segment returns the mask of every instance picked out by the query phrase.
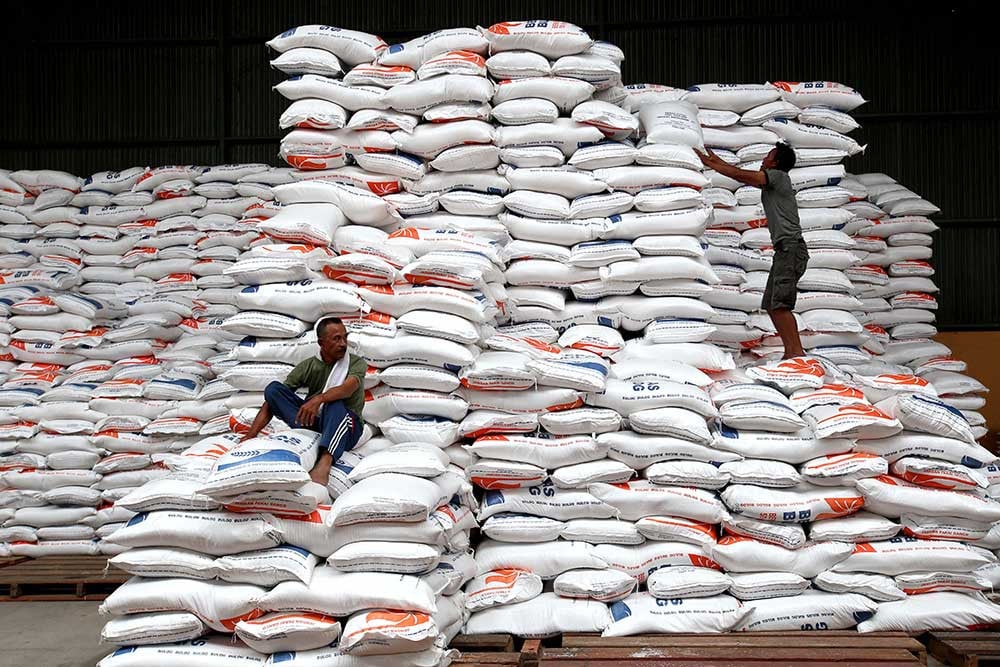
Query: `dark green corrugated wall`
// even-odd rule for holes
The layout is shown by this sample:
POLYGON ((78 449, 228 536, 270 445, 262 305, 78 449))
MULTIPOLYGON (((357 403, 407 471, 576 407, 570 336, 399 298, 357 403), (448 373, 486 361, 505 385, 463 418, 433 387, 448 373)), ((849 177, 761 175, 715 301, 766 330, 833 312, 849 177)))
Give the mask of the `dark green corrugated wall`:
POLYGON ((847 164, 851 171, 885 171, 942 207, 935 257, 942 294, 941 328, 1000 328, 1000 85, 1000 49, 987 2, 924 3, 793 0, 738 1, 592 0, 546 2, 442 0, 390 2, 295 0, 171 0, 167 2, 117 2, 92 0, 61 3, 5 3, 2 26, 3 120, 0 124, 0 168, 60 168, 78 173, 143 164, 276 161, 277 119, 284 103, 269 87, 281 78, 269 68, 264 41, 294 24, 325 23, 379 33, 391 44, 442 27, 485 25, 504 19, 558 18, 584 25, 595 37, 614 41, 626 51, 625 82, 655 82, 681 86, 714 81, 837 80, 859 88, 871 102, 858 111, 863 128, 855 134, 870 150, 847 164))

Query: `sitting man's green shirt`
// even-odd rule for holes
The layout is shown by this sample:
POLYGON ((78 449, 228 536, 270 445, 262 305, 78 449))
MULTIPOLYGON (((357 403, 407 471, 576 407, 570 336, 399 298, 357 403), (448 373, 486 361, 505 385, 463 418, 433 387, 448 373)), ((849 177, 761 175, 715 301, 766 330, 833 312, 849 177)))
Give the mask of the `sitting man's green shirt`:
MULTIPOLYGON (((311 357, 297 364, 284 381, 285 385, 295 391, 302 387, 306 387, 308 391, 307 399, 324 391, 328 378, 335 364, 326 364, 320 357, 311 357)), ((349 360, 348 377, 354 376, 358 381, 358 387, 349 398, 344 399, 346 405, 352 412, 360 417, 364 406, 364 383, 367 367, 367 363, 362 358, 349 353, 349 360)))

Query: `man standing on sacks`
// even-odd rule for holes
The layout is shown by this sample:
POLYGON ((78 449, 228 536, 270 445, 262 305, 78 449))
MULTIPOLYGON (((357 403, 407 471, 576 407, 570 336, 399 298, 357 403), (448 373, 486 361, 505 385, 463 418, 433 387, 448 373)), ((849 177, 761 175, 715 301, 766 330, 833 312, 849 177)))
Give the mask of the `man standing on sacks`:
POLYGON ((784 351, 783 359, 805 356, 793 311, 797 298, 797 283, 806 270, 809 254, 801 231, 796 198, 788 173, 795 164, 796 157, 792 148, 786 144, 780 143, 765 156, 760 171, 743 170, 728 164, 708 149, 706 153, 697 152, 704 165, 727 177, 762 189, 761 198, 774 251, 773 261, 762 300, 762 307, 769 315, 782 341, 784 351))
POLYGON ((355 446, 362 434, 363 424, 360 416, 364 405, 363 383, 367 365, 363 359, 347 352, 347 331, 340 318, 328 317, 320 320, 315 327, 320 354, 305 360, 296 365, 283 382, 273 381, 264 389, 265 400, 243 440, 257 437, 275 415, 292 428, 306 428, 321 433, 319 444, 322 451, 309 475, 314 481, 326 487, 331 466, 342 454, 355 446), (307 389, 306 399, 295 392, 302 387, 307 389))

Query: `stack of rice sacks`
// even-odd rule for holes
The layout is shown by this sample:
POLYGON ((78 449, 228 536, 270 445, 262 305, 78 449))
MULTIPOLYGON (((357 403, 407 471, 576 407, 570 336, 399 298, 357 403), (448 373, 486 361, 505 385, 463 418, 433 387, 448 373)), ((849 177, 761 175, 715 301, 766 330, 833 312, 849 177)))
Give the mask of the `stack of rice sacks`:
POLYGON ((108 602, 108 641, 134 645, 108 658, 106 667, 146 663, 161 651, 228 652, 243 661, 394 660, 437 665, 451 656, 441 648, 463 625, 467 633, 641 632, 824 629, 914 630, 997 621, 997 610, 978 595, 1000 579, 996 558, 995 456, 981 448, 983 388, 933 335, 934 286, 929 261, 933 206, 883 174, 848 175, 838 162, 862 148, 847 136, 861 95, 835 83, 706 84, 684 91, 654 84, 620 85, 621 51, 559 21, 534 21, 443 31, 388 49, 375 36, 321 26, 299 27, 273 40, 275 66, 293 76, 277 89, 291 100, 281 154, 293 169, 238 164, 214 168, 170 167, 94 175, 89 186, 60 171, 2 174, 5 203, 27 207, 1 211, 6 255, 0 303, 16 317, 81 315, 92 322, 52 320, 56 338, 35 320, 9 320, 5 333, 34 343, 8 347, 4 447, 5 504, 47 504, 15 523, 15 507, 0 509, 18 543, 42 520, 122 531, 105 542, 54 543, 82 531, 35 534, 54 553, 122 553, 115 563, 141 576, 108 602), (316 351, 314 325, 324 314, 345 317, 353 350, 369 362, 363 442, 338 461, 326 490, 308 481, 314 435, 274 422, 261 439, 237 445, 262 399, 262 389, 316 351), (692 148, 709 147, 734 164, 754 170, 778 137, 795 147, 799 165, 792 173, 811 259, 796 309, 809 359, 777 364, 781 344, 759 306, 771 252, 758 192, 702 168, 692 148), (102 498, 120 503, 66 519, 48 502, 71 503, 103 474, 131 471, 102 498), (229 464, 263 451, 295 452, 291 472, 245 466, 251 480, 226 481, 229 464), (82 401, 97 435, 36 409, 31 402, 82 401), (484 539, 474 561, 466 551, 475 505, 464 479, 477 486, 484 539), (223 638, 160 649, 155 643, 196 637, 209 630, 237 633, 249 646, 223 638), (144 210, 36 212, 38 196, 44 206, 117 204, 144 210), (97 344, 115 379, 69 355, 97 344), (51 475, 61 493, 47 498, 39 462, 76 471, 51 475), (112 325, 117 333, 91 331, 49 348, 67 328, 112 325), (70 300, 73 292, 100 298, 101 317, 70 300), (205 607, 197 587, 208 587, 217 601, 205 607))
POLYGON ((271 169, 264 165, 227 165, 216 167, 170 166, 97 173, 85 179, 62 172, 45 170, 4 173, 0 234, 4 244, 3 307, 5 317, 2 455, 0 550, 18 556, 114 554, 118 548, 102 541, 133 513, 113 504, 146 482, 166 475, 163 458, 196 442, 212 417, 222 417, 224 431, 228 431, 228 409, 203 394, 204 385, 215 376, 210 362, 229 349, 212 328, 220 316, 235 313, 235 307, 202 301, 238 252, 232 238, 247 246, 259 235, 253 224, 240 220, 247 209, 260 204, 271 169), (244 186, 255 190, 245 196, 237 191, 244 186))
MULTIPOLYGON (((606 111, 601 121, 607 140, 575 150, 556 187, 547 185, 542 168, 520 182, 517 168, 504 171, 512 188, 501 217, 513 239, 506 249, 509 311, 517 344, 498 336, 498 350, 522 353, 505 361, 507 389, 517 389, 517 364, 536 370, 521 386, 562 386, 586 393, 541 405, 538 434, 480 436, 469 449, 482 458, 470 468, 472 481, 487 490, 480 514, 486 539, 477 550, 480 577, 466 588, 473 614, 466 631, 537 635, 592 629, 602 621, 569 599, 612 602, 609 635, 672 631, 783 630, 848 628, 906 630, 970 625, 997 617, 997 609, 972 593, 989 587, 995 555, 941 539, 975 539, 931 520, 917 527, 886 520, 902 513, 874 500, 882 486, 915 483, 922 494, 953 487, 953 474, 978 478, 961 489, 983 493, 990 481, 974 470, 997 458, 979 446, 983 387, 935 341, 929 243, 935 207, 882 175, 848 176, 839 161, 863 149, 845 134, 858 125, 846 113, 864 101, 856 92, 833 82, 761 84, 709 84, 682 91, 655 85, 628 86, 623 101, 613 85, 604 94, 635 111, 641 126, 637 148, 617 140, 629 135, 627 121, 606 111), (797 309, 808 360, 765 365, 780 355, 780 341, 760 306, 771 250, 758 191, 711 172, 703 173, 691 148, 708 146, 730 162, 752 170, 780 138, 796 148, 799 167, 792 172, 811 258, 797 309), (898 602, 866 585, 884 568, 903 577, 898 588, 915 597, 898 602), (900 200, 893 211, 880 210, 864 184, 882 184, 900 200), (573 208, 597 202, 623 208, 595 213, 604 220, 574 220, 573 208), (857 561, 850 553, 870 549, 892 553, 892 565, 857 561), (561 189, 590 176, 609 187, 569 192, 561 189), (887 541, 900 530, 923 541, 894 548, 887 541), (604 391, 592 387, 602 366, 607 369, 604 391), (891 252, 878 240, 903 232, 891 252), (924 377, 931 372, 948 385, 940 390, 924 377), (941 557, 907 560, 896 551, 941 557), (887 333, 882 325, 917 324, 887 333), (579 350, 614 358, 609 365, 579 350), (874 519, 888 534, 864 523, 874 519)), ((969 500, 954 523, 980 520, 978 538, 996 519, 993 501, 969 500)), ((907 499, 902 506, 910 514, 943 512, 934 495, 907 499)), ((504 398, 480 405, 466 386, 470 407, 517 411, 523 405, 504 398)), ((549 146, 560 148, 561 135, 550 128, 549 146)), ((510 153, 503 128, 497 140, 510 153)), ((505 430, 531 429, 531 421, 505 430)))

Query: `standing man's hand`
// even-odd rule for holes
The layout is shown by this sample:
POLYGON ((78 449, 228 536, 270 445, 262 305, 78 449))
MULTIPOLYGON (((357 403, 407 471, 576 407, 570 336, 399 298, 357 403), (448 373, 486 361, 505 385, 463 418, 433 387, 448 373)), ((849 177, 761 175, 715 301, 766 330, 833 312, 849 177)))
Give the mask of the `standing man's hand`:
POLYGON ((312 426, 315 422, 323 405, 322 399, 318 396, 314 396, 305 402, 299 410, 296 417, 296 421, 303 426, 312 426))
POLYGON ((704 166, 709 168, 716 169, 719 163, 724 163, 724 161, 715 154, 710 148, 706 148, 705 152, 701 152, 697 148, 693 148, 695 152, 701 160, 704 166))

